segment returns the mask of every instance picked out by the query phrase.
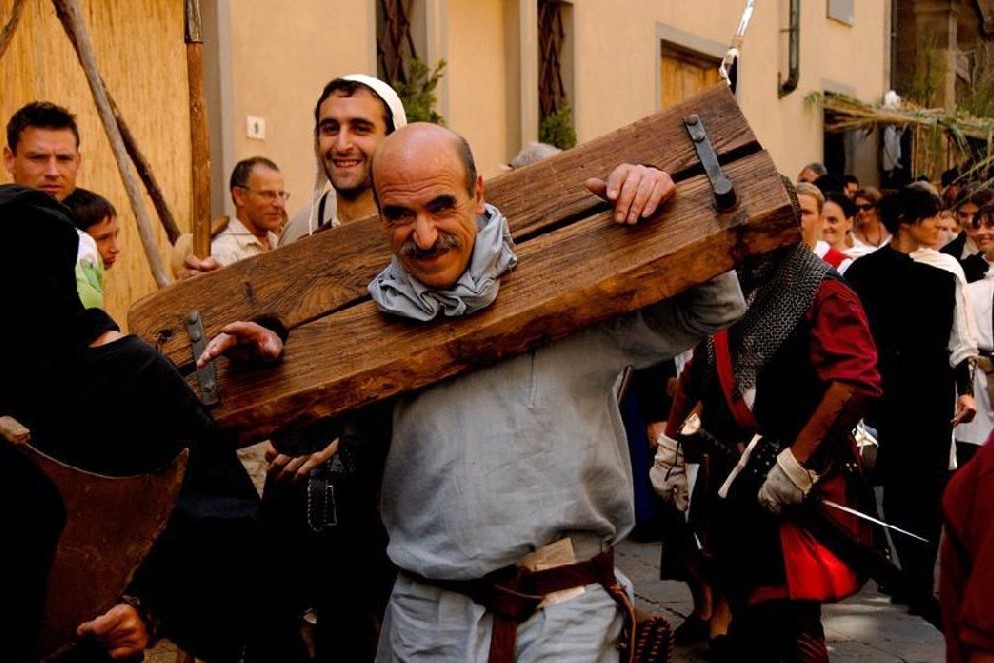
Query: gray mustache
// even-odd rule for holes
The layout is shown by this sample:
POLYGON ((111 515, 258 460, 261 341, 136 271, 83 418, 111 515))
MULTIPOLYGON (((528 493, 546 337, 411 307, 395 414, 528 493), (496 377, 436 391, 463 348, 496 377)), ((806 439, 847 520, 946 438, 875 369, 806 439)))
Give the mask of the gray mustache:
POLYGON ((426 249, 421 249, 413 239, 408 239, 401 248, 401 254, 406 257, 412 257, 416 259, 422 259, 434 257, 451 249, 459 248, 460 242, 458 236, 448 233, 439 233, 435 243, 430 247, 426 249))

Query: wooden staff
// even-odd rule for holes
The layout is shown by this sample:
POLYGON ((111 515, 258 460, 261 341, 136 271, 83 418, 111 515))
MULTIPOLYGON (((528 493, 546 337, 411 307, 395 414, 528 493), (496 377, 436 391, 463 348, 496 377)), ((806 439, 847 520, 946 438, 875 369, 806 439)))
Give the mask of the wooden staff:
POLYGON ((202 259, 210 255, 210 184, 211 166, 203 75, 201 16, 198 0, 186 0, 186 24, 185 37, 187 58, 190 116, 192 175, 192 226, 194 241, 194 254, 202 259))
POLYGON ((124 119, 112 96, 108 91, 107 95, 113 115, 120 131, 126 151, 133 162, 148 195, 151 200, 161 224, 171 244, 175 244, 181 233, 154 175, 150 164, 138 147, 135 139, 124 119))
MULTIPOLYGON (((174 244, 181 234, 169 207, 154 175, 150 164, 137 145, 137 142, 125 121, 112 95, 107 91, 108 100, 127 152, 134 164, 147 193, 152 202, 162 226, 170 242, 174 244)), ((17 21, 24 0, 15 0, 14 13, 0 37, 0 57, 2 57, 17 21)), ((67 35, 74 47, 78 51, 74 34, 62 23, 67 35)), ((101 78, 101 85, 107 90, 106 82, 101 78)))
POLYGON ((107 92, 99 73, 91 41, 76 0, 53 0, 58 17, 73 44, 93 95, 101 121, 108 136, 138 227, 139 234, 153 277, 160 288, 169 284, 172 280, 165 268, 159 253, 152 226, 142 202, 137 180, 107 96, 107 92))
POLYGON ((10 43, 19 21, 23 10, 24 0, 15 0, 11 10, 11 16, 7 23, 0 34, 0 57, 1 59, 10 43))

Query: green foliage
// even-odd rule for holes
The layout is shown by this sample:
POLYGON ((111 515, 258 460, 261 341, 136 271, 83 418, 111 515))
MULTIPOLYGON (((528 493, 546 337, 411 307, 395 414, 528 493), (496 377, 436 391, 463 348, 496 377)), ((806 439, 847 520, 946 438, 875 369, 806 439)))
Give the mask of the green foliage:
POLYGON ((562 150, 568 150, 576 145, 577 138, 572 119, 572 111, 569 104, 564 103, 558 110, 542 119, 539 129, 539 142, 550 144, 562 150))
POLYGON ((408 77, 409 83, 401 83, 395 80, 392 84, 403 104, 408 122, 423 121, 445 126, 445 118, 435 111, 437 100, 436 90, 440 79, 443 75, 446 61, 440 58, 433 72, 424 62, 416 58, 411 63, 408 77))
POLYGON ((958 109, 977 117, 994 117, 994 48, 991 44, 978 40, 974 53, 974 62, 973 83, 957 80, 957 101, 958 109))

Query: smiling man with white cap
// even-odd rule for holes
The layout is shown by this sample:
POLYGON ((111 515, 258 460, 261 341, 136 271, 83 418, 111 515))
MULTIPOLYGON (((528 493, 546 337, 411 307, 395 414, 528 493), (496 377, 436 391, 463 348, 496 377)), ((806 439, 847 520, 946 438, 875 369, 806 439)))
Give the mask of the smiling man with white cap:
POLYGON ((361 74, 353 74, 334 79, 326 85, 315 106, 315 135, 316 177, 314 193, 309 204, 295 213, 280 238, 280 244, 286 244, 329 224, 333 226, 376 214, 369 173, 370 156, 385 137, 407 124, 406 114, 400 99, 391 86, 376 78, 361 74))
MULTIPOLYGON (((347 490, 344 484, 355 484, 354 474, 372 478, 379 474, 381 461, 375 453, 352 449, 349 422, 326 420, 308 429, 273 437, 263 500, 274 568, 306 568, 307 583, 286 583, 287 598, 291 606, 315 608, 318 616, 315 632, 317 663, 334 660, 362 661, 373 659, 379 626, 394 574, 385 554, 385 533, 377 517, 376 480, 365 481, 368 489, 347 490), (330 493, 334 498, 314 500, 330 493)), ((377 214, 370 173, 373 152, 388 135, 407 125, 405 110, 396 92, 388 84, 367 75, 355 74, 334 79, 325 86, 314 108, 316 172, 314 194, 308 204, 294 214, 279 239, 282 246, 323 228, 335 226, 377 214)), ((280 658, 281 663, 303 662, 286 651, 280 658)))

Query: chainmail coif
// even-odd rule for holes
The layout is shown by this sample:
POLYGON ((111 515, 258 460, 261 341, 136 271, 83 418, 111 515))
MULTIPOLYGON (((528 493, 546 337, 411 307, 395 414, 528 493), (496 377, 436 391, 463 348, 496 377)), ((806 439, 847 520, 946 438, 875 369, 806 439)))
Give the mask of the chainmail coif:
MULTIPOLYGON (((775 255, 765 257, 775 268, 771 276, 747 294, 748 309, 744 315, 729 331, 729 345, 733 359, 736 393, 740 396, 756 384, 757 375, 793 331, 812 304, 823 279, 832 268, 802 243, 775 255)), ((709 362, 714 355, 713 339, 708 339, 709 362)))
MULTIPOLYGON (((755 386, 758 374, 793 331, 813 302, 823 279, 834 270, 802 243, 791 247, 748 259, 736 270, 748 309, 743 317, 729 329, 729 345, 733 360, 733 370, 735 378, 735 396, 739 397, 755 386)), ((709 377, 716 374, 716 355, 713 337, 705 341, 709 377)), ((799 205, 793 185, 787 178, 781 176, 796 216, 799 220, 799 205)))

